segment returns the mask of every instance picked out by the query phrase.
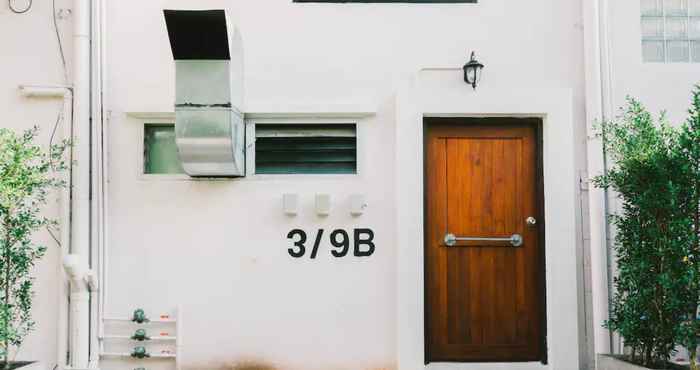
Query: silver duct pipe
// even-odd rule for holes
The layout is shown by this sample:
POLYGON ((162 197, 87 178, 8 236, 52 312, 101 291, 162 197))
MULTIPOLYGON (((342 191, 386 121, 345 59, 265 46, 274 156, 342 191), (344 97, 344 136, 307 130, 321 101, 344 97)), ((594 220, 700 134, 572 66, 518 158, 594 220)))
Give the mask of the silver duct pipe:
POLYGON ((245 175, 244 158, 244 122, 241 108, 243 101, 243 71, 241 38, 235 27, 231 26, 224 10, 164 10, 165 18, 176 68, 176 142, 180 159, 186 174, 195 177, 236 177, 245 175))

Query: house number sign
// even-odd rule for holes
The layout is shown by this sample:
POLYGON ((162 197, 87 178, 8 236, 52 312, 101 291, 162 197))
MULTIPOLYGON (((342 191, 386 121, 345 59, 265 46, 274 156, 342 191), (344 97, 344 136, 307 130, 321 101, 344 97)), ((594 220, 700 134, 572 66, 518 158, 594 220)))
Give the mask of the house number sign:
MULTIPOLYGON (((327 234, 332 248, 330 252, 333 257, 340 258, 348 256, 352 249, 352 255, 359 258, 372 256, 375 252, 374 235, 373 230, 366 228, 361 228, 352 230, 352 239, 348 231, 341 229, 337 229, 327 234)), ((288 233, 287 238, 291 241, 292 246, 288 248, 289 255, 294 258, 302 258, 306 255, 309 244, 309 239, 307 234, 304 230, 298 229, 293 229, 288 233)), ((319 249, 325 233, 325 229, 318 229, 314 238, 309 255, 309 259, 315 259, 319 253, 319 249)))

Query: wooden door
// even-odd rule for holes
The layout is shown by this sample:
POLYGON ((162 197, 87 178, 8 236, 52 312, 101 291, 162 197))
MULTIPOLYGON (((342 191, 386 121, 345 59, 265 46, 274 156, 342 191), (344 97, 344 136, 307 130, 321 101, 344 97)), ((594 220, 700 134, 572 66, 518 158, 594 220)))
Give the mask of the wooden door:
POLYGON ((524 361, 543 360, 544 339, 543 249, 543 232, 540 201, 541 188, 537 136, 537 119, 426 119, 426 190, 426 233, 425 252, 426 276, 426 362, 449 361, 477 362, 482 361, 524 361), (447 233, 462 238, 496 238, 500 240, 458 240, 451 246, 445 240, 447 233), (517 235, 523 238, 518 244, 517 235))

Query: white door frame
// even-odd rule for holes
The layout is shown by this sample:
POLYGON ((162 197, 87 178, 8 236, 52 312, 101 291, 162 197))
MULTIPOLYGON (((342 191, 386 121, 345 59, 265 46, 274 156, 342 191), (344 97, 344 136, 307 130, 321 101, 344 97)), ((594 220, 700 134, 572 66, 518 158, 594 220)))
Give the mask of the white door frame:
POLYGON ((396 155, 397 249, 397 358, 399 370, 436 369, 505 369, 526 370, 543 369, 574 370, 579 369, 578 273, 575 213, 576 182, 574 152, 573 99, 571 89, 488 89, 481 86, 475 91, 461 80, 459 71, 422 71, 406 86, 400 89, 397 96, 396 155), (546 236, 545 241, 546 268, 547 365, 537 362, 513 363, 438 363, 424 364, 424 324, 423 183, 423 117, 505 117, 540 117, 543 121, 543 151, 546 236))

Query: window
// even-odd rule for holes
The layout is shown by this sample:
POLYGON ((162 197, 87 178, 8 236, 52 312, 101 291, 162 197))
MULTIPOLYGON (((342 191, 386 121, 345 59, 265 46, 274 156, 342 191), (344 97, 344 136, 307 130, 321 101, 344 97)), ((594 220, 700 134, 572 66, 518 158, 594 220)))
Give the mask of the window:
POLYGON ((175 139, 175 134, 174 125, 170 124, 146 124, 144 127, 144 167, 143 169, 145 174, 179 174, 184 173, 178 154, 175 139))
POLYGON ((259 124, 254 125, 255 135, 255 174, 357 174, 357 132, 355 124, 259 124))
POLYGON ((700 63, 700 0, 641 0, 642 57, 644 62, 689 62, 700 63))
POLYGON ((294 2, 305 3, 476 3, 478 0, 294 0, 294 2))

